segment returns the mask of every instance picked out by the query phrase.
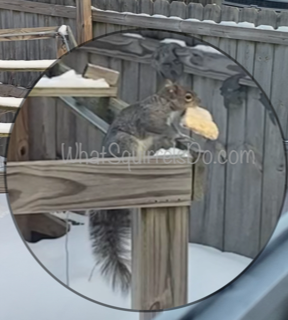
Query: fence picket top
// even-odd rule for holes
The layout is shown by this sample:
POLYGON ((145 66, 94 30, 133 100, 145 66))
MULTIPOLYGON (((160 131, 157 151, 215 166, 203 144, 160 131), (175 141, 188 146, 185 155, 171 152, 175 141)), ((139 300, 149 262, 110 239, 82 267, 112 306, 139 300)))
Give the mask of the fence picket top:
POLYGON ((160 14, 168 17, 170 14, 170 5, 168 1, 166 0, 156 0, 154 3, 154 14, 160 14))
POLYGON ((203 18, 204 8, 202 4, 198 3, 189 3, 188 7, 187 5, 188 11, 188 12, 187 18, 192 18, 200 20, 200 21, 204 19, 203 18))
POLYGON ((275 11, 267 9, 264 9, 260 11, 259 10, 255 24, 257 26, 263 25, 267 25, 272 26, 275 30, 277 26, 277 14, 275 11))
POLYGON ((207 4, 203 9, 204 13, 204 20, 212 20, 218 23, 221 21, 221 10, 219 6, 211 4, 207 4))

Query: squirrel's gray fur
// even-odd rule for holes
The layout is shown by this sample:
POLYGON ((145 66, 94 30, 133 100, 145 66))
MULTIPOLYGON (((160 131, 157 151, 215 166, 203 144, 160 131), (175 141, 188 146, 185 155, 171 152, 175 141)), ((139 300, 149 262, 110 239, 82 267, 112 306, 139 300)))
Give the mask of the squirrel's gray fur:
MULTIPOLYGON (((103 147, 106 153, 104 157, 114 157, 137 156, 147 154, 151 155, 158 150, 162 148, 167 149, 174 146, 177 139, 184 136, 177 129, 177 124, 188 106, 191 107, 199 105, 200 101, 192 90, 188 90, 178 85, 174 84, 170 81, 166 81, 165 85, 158 93, 151 96, 122 110, 111 125, 103 142, 103 147)), ((131 279, 130 262, 127 256, 128 252, 125 243, 129 238, 130 232, 130 209, 120 210, 98 210, 91 211, 89 216, 90 228, 90 235, 93 251, 98 265, 101 266, 101 273, 112 283, 113 289, 120 288, 124 294, 129 291, 131 279)))

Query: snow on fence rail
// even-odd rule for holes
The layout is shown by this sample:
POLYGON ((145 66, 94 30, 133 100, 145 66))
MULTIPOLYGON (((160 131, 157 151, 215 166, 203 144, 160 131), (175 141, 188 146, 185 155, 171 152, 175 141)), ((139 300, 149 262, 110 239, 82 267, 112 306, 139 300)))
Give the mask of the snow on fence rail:
MULTIPOLYGON (((199 3, 192 3, 186 4, 182 2, 175 1, 170 3, 164 0, 156 1, 152 3, 150 0, 141 0, 140 11, 149 8, 153 7, 153 11, 162 14, 150 15, 143 13, 137 14, 130 12, 118 12, 114 10, 122 7, 119 0, 114 0, 112 4, 107 4, 107 9, 112 5, 113 10, 100 10, 104 7, 97 8, 97 3, 94 4, 92 15, 94 22, 98 22, 135 27, 162 29, 169 31, 185 32, 202 36, 214 36, 223 38, 245 40, 256 41, 279 44, 287 44, 287 24, 287 12, 277 13, 272 10, 258 10, 255 8, 245 8, 240 12, 239 8, 227 7, 220 7, 216 5, 209 4, 205 6, 199 3), (246 21, 240 20, 242 12, 251 12, 246 21), (210 20, 212 15, 217 19, 210 20), (179 15, 188 18, 182 19, 179 15), (170 18, 166 14, 170 12, 170 18)), ((76 19, 76 7, 41 3, 37 3, 30 1, 25 1, 25 5, 23 5, 23 0, 2 0, 0 3, 0 9, 4 9, 71 19, 76 19)), ((127 10, 134 8, 129 0, 124 0, 127 10)))
POLYGON ((96 80, 92 79, 87 79, 78 74, 77 75, 73 69, 59 76, 51 78, 43 77, 38 82, 33 88, 28 96, 34 97, 38 96, 43 97, 59 97, 63 96, 84 97, 116 97, 117 93, 117 86, 110 86, 106 80, 102 78, 96 80))
POLYGON ((0 123, 0 137, 7 137, 9 136, 11 131, 13 127, 13 124, 11 123, 0 123))
POLYGON ((93 12, 93 20, 102 23, 122 25, 134 27, 145 28, 159 29, 163 30, 186 33, 203 36, 212 36, 232 39, 252 41, 277 44, 288 45, 288 28, 282 28, 279 30, 268 28, 258 28, 246 26, 247 27, 240 26, 234 23, 221 24, 211 20, 205 20, 201 21, 195 18, 183 19, 176 17, 159 15, 136 14, 128 12, 114 12, 114 11, 94 9, 93 12))
POLYGON ((0 97, 0 109, 4 109, 13 110, 19 108, 24 99, 23 98, 5 97, 0 97))
POLYGON ((0 60, 0 71, 27 72, 31 71, 34 72, 40 71, 44 71, 50 67, 54 64, 56 60, 55 59, 53 60, 0 60))

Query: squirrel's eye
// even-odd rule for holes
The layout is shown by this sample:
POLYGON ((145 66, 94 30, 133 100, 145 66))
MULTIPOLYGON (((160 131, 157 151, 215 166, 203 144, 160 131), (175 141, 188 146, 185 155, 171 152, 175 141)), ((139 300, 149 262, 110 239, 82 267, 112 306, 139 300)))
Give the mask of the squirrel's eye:
POLYGON ((187 102, 191 102, 193 99, 193 98, 192 94, 188 93, 185 95, 185 98, 187 102))

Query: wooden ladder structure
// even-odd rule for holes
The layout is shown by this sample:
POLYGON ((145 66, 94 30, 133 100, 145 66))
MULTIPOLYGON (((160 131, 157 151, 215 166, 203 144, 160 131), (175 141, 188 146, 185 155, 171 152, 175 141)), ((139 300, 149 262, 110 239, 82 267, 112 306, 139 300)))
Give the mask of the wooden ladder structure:
MULTIPOLYGON (((27 130, 27 118, 28 120, 27 108, 20 112, 20 107, 26 103, 23 94, 25 95, 25 91, 14 87, 10 85, 1 84, 0 89, 0 110, 15 114, 19 112, 17 118, 21 125, 17 127, 14 137, 14 149, 9 152, 9 161, 27 160, 29 156, 28 142, 23 139, 27 130), (19 92, 21 97, 17 96, 19 92)), ((69 26, 64 26, 60 27, 46 27, 32 28, 10 29, 0 29, 0 42, 9 41, 29 41, 43 39, 49 39, 54 38, 57 51, 57 59, 71 49, 78 45, 69 26), (65 34, 63 34, 63 27, 65 27, 65 34)), ((62 236, 66 231, 66 224, 61 220, 46 213, 37 215, 32 218, 28 216, 17 217, 16 219, 23 236, 27 241, 31 240, 31 236, 32 232, 42 233, 53 237, 62 236)), ((43 72, 53 64, 56 60, 17 61, 5 60, 0 61, 0 72, 6 71, 11 72, 43 72)), ((0 137, 9 138, 13 127, 13 123, 0 123, 0 137)), ((6 191, 3 172, 1 172, 0 181, 0 192, 5 193, 6 191)))

